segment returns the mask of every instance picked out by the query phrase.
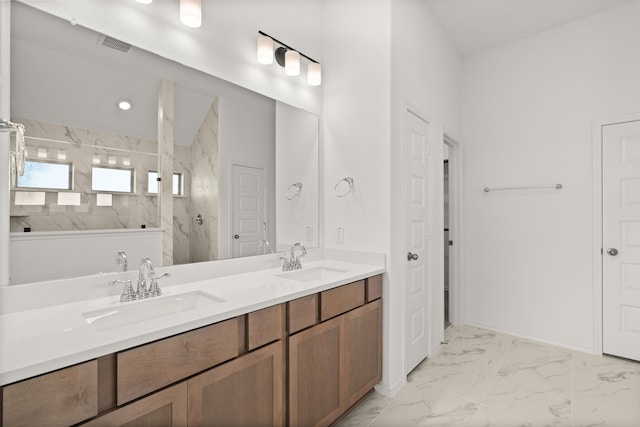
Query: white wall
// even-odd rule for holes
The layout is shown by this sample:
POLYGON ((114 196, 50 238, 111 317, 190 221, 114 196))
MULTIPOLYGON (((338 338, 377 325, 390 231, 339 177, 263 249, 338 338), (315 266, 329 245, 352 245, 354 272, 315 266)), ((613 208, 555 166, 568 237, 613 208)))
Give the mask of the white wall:
POLYGON ((594 316, 592 256, 601 249, 593 247, 592 200, 593 188, 591 123, 595 119, 640 111, 640 1, 467 59, 464 65, 464 170, 465 290, 466 318, 468 322, 585 350, 594 350, 594 316), (548 184, 563 183, 563 190, 523 191, 484 193, 482 187, 548 184))
MULTIPOLYGON (((324 222, 324 247, 389 253, 390 193, 390 95, 391 69, 390 60, 391 0, 324 0, 324 49, 322 155, 323 160, 324 222), (344 177, 353 177, 355 185, 352 194, 339 198, 334 195, 334 185, 344 177), (344 243, 336 243, 336 229, 339 225, 344 227, 344 243)), ((388 389, 403 382, 397 368, 402 365, 402 351, 395 321, 398 316, 389 309, 394 302, 392 286, 385 274, 383 320, 383 386, 388 389)))

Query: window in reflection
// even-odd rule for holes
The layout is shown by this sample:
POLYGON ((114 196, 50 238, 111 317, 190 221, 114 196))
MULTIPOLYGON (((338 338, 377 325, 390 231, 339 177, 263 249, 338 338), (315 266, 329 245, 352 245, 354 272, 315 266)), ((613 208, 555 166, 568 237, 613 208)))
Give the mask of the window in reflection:
POLYGON ((127 169, 100 167, 92 166, 92 172, 91 187, 92 191, 126 192, 131 194, 133 191, 133 169, 127 169))
POLYGON ((72 188, 71 177, 71 164, 37 160, 25 160, 25 170, 24 175, 18 176, 17 185, 18 188, 57 189, 64 190, 69 190, 72 188))
MULTIPOLYGON (((173 195, 184 195, 183 186, 183 173, 173 173, 172 192, 173 195)), ((147 186, 149 194, 157 194, 158 190, 158 181, 157 183, 158 173, 155 171, 148 171, 148 182, 147 186)))

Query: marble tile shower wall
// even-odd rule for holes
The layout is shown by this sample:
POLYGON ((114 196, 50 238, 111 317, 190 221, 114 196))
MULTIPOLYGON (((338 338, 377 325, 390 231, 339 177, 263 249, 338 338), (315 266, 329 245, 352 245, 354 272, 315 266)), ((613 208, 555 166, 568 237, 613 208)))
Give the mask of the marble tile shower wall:
POLYGON ((58 191, 46 191, 46 204, 42 206, 15 206, 15 189, 11 190, 10 226, 12 231, 23 231, 25 227, 30 227, 31 231, 90 230, 149 227, 157 227, 157 197, 147 195, 147 171, 157 169, 157 145, 156 141, 58 125, 26 119, 16 118, 18 122, 25 124, 27 152, 28 158, 38 158, 38 149, 51 160, 73 163, 73 191, 81 194, 81 204, 77 206, 58 206, 58 191), (112 206, 97 206, 96 193, 91 191, 91 168, 95 156, 100 157, 100 165, 109 166, 109 158, 116 163, 112 166, 135 169, 135 194, 124 194, 112 193, 112 206), (63 161, 60 157, 67 157, 63 161))
POLYGON ((219 171, 218 110, 218 99, 215 98, 191 146, 192 181, 191 186, 191 206, 193 215, 202 215, 202 225, 191 220, 192 230, 190 242, 191 262, 199 262, 219 259, 217 230, 219 221, 218 179, 219 171))

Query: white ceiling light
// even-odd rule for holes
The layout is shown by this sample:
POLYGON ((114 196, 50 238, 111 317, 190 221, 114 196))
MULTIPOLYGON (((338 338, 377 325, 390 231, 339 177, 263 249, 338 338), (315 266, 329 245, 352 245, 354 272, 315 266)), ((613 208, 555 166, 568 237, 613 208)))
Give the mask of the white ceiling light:
POLYGON ((135 0, 139 3, 144 4, 148 4, 152 3, 153 0, 135 0))
POLYGON ((201 0, 180 0, 180 18, 182 23, 187 26, 193 28, 197 28, 201 26, 202 18, 202 13, 201 0))
POLYGON ((264 64, 272 64, 274 56, 273 49, 273 41, 269 36, 259 35, 257 43, 257 59, 259 63, 264 64))
POLYGON ((131 109, 132 105, 130 101, 126 100, 123 99, 118 102, 118 108, 124 111, 131 109))

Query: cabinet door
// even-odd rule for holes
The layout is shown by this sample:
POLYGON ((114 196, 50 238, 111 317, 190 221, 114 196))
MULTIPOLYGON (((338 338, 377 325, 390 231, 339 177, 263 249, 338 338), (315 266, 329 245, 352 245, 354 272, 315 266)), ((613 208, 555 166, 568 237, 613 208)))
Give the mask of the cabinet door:
POLYGON ((284 426, 284 343, 279 341, 208 371, 188 380, 189 410, 189 426, 210 426, 233 427, 284 426))
POLYGON ((344 384, 345 390, 345 411, 370 391, 381 380, 382 366, 382 303, 380 299, 343 315, 345 319, 344 358, 345 364, 344 384))
POLYGON ((340 316, 293 335, 289 339, 289 425, 298 427, 327 426, 342 413, 341 380, 341 352, 344 323, 344 318, 340 316))
POLYGON ((64 426, 77 423, 95 416, 98 412, 97 377, 97 361, 91 361, 26 380, 0 388, 0 397, 2 397, 2 408, 0 409, 1 425, 14 427, 21 426, 64 426))
POLYGON ((155 427, 183 427, 187 426, 187 383, 183 382, 158 392, 99 417, 83 425, 93 427, 102 426, 155 427))

